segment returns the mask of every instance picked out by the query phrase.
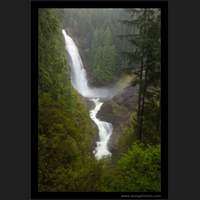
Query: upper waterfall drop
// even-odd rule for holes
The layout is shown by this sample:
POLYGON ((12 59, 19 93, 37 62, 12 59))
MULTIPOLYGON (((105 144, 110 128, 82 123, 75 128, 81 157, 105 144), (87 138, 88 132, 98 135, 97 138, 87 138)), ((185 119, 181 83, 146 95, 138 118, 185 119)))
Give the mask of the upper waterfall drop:
POLYGON ((113 97, 114 95, 114 89, 110 90, 107 88, 93 88, 89 87, 87 77, 86 71, 84 68, 78 49, 71 37, 68 35, 67 34, 65 30, 63 28, 62 32, 64 36, 65 40, 65 46, 68 53, 70 57, 71 75, 71 79, 73 87, 83 96, 89 98, 104 98, 108 99, 113 97))
POLYGON ((86 72, 83 66, 83 64, 78 50, 72 38, 67 35, 64 29, 63 28, 62 32, 64 36, 66 42, 65 43, 66 48, 69 54, 71 59, 71 63, 72 67, 71 68, 71 78, 73 86, 82 96, 89 96, 89 89, 87 80, 86 76, 86 72))

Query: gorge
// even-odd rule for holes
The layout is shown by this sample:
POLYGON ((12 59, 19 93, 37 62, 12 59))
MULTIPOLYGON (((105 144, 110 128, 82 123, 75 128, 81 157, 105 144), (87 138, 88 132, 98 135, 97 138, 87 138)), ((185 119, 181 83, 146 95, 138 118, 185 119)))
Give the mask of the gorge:
POLYGON ((160 78, 160 23, 158 10, 145 10, 145 14, 141 9, 141 16, 138 20, 137 29, 143 31, 137 37, 131 36, 133 40, 129 41, 132 29, 136 26, 134 22, 130 27, 118 19, 124 19, 135 22, 132 14, 136 14, 139 10, 111 9, 59 9, 39 8, 38 13, 38 49, 35 49, 38 54, 38 78, 33 78, 38 84, 38 109, 38 128, 38 135, 35 139, 37 144, 34 150, 38 152, 38 160, 32 161, 38 164, 37 174, 38 184, 38 192, 83 192, 80 194, 88 194, 87 192, 122 192, 160 192, 161 175, 160 144, 160 78), (148 47, 143 57, 139 56, 144 46, 148 47), (133 46, 139 54, 133 55, 133 46))
POLYGON ((82 62, 78 49, 73 40, 69 35, 68 36, 66 32, 63 28, 62 32, 65 39, 65 46, 70 58, 71 76, 71 82, 73 86, 78 92, 78 93, 87 98, 95 104, 95 108, 91 110, 90 111, 90 117, 96 124, 98 128, 99 134, 99 141, 97 141, 95 150, 92 152, 94 153, 96 158, 100 159, 107 156, 111 156, 111 152, 108 149, 108 142, 110 137, 112 133, 113 128, 111 123, 99 120, 96 116, 98 112, 103 104, 103 100, 99 100, 102 98, 106 99, 112 98, 113 95, 114 97, 114 91, 116 90, 110 90, 106 88, 92 88, 88 86, 88 84, 87 75, 82 62))

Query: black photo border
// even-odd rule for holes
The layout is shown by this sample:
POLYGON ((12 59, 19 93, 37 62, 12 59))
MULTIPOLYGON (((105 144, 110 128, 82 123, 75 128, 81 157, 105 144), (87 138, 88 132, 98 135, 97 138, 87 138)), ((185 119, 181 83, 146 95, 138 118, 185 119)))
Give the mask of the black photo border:
POLYGON ((167 199, 168 197, 168 2, 166 1, 31 1, 31 71, 31 198, 34 199, 167 199), (38 192, 38 122, 38 8, 160 8, 161 10, 161 192, 38 192))

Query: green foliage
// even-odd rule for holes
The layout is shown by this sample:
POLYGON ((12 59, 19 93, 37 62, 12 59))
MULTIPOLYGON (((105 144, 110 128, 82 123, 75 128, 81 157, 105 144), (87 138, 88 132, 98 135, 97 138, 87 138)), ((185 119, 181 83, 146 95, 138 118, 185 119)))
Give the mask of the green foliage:
MULTIPOLYGON (((39 143, 38 147, 39 157, 39 167, 38 171, 39 181, 39 191, 78 191, 89 190, 87 186, 96 180, 92 180, 92 170, 96 172, 95 168, 97 164, 91 154, 95 131, 91 123, 87 109, 81 99, 71 86, 69 78, 69 67, 67 63, 63 37, 61 33, 61 28, 55 10, 49 9, 39 9, 39 84, 39 110, 38 115, 39 119, 38 127, 39 143), (88 176, 89 183, 83 184, 83 179, 88 176), (79 168, 81 164, 83 167, 79 168)), ((93 189, 96 190, 95 184, 93 189)), ((89 188, 93 191, 92 187, 89 188)))
POLYGON ((133 112, 130 117, 128 125, 125 127, 121 135, 120 136, 118 144, 117 157, 118 157, 123 153, 127 151, 131 146, 133 142, 137 140, 136 131, 136 114, 137 113, 133 112))
POLYGON ((122 155, 118 162, 116 166, 112 172, 107 168, 103 177, 104 187, 106 191, 113 192, 160 192, 160 145, 150 146, 146 147, 142 144, 134 143, 131 148, 128 152, 122 155))
POLYGON ((101 165, 97 161, 90 157, 84 157, 77 159, 69 166, 71 167, 66 167, 63 165, 55 169, 51 174, 51 179, 49 180, 52 180, 51 185, 48 185, 48 191, 55 192, 84 192, 99 191, 99 180, 101 173, 101 165))
POLYGON ((92 53, 93 51, 92 58, 92 70, 94 78, 96 81, 96 83, 101 84, 101 85, 110 83, 117 78, 113 75, 116 75, 117 71, 116 58, 116 50, 114 45, 113 45, 111 33, 109 28, 108 28, 104 31, 97 32, 99 31, 97 30, 95 31, 94 36, 92 42, 92 53))
POLYGON ((160 11, 157 9, 142 9, 138 10, 134 9, 128 9, 129 19, 122 21, 130 27, 133 27, 133 31, 128 34, 123 36, 131 43, 132 47, 132 51, 125 52, 130 63, 135 64, 137 63, 137 67, 133 68, 134 72, 136 76, 136 80, 134 84, 139 84, 139 89, 138 102, 137 117, 136 134, 139 140, 147 144, 158 144, 160 141, 160 76, 160 67, 161 69, 160 60, 160 11))

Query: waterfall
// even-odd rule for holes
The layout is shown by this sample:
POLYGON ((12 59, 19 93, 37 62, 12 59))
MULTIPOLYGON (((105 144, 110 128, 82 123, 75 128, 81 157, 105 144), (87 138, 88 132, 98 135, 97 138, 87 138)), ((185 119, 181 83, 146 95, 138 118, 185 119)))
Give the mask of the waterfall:
POLYGON ((98 128, 99 136, 99 141, 96 142, 96 147, 94 151, 93 152, 96 158, 96 159, 100 159, 104 157, 111 156, 111 152, 108 149, 108 142, 112 133, 112 128, 113 130, 112 124, 108 122, 102 121, 96 117, 97 114, 103 104, 103 102, 99 99, 106 98, 110 98, 112 97, 112 93, 106 88, 93 88, 89 87, 87 77, 86 71, 84 68, 78 49, 72 38, 68 35, 67 34, 65 30, 63 28, 62 32, 65 39, 65 46, 68 53, 70 59, 71 77, 71 81, 72 85, 78 92, 78 93, 87 98, 95 104, 95 105, 94 109, 90 110, 90 118, 94 121, 98 128))

